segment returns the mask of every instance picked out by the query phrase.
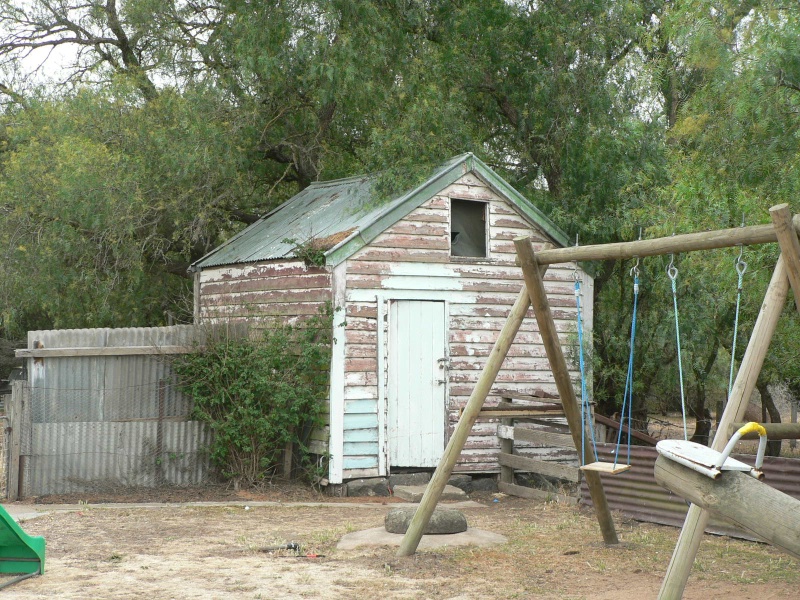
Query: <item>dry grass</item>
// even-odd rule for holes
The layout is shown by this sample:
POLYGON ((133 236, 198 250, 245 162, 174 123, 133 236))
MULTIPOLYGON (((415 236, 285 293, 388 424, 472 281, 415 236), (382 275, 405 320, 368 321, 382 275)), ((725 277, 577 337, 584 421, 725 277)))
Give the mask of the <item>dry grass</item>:
MULTIPOLYGON (((471 526, 506 535, 508 543, 490 548, 453 548, 421 552, 410 558, 396 558, 394 549, 383 547, 344 552, 336 549, 336 542, 347 532, 379 526, 390 505, 287 506, 210 508, 110 509, 87 508, 75 513, 55 513, 23 524, 27 531, 48 538, 48 570, 43 577, 27 580, 3 592, 6 598, 54 597, 59 598, 347 598, 367 597, 398 598, 537 598, 556 599, 656 597, 679 530, 617 518, 617 529, 622 543, 611 548, 602 544, 594 514, 578 508, 503 497, 482 499, 483 507, 464 510, 471 526), (317 559, 298 558, 287 552, 264 553, 262 547, 296 540, 308 551, 325 556, 317 559)), ((685 598, 766 598, 793 597, 800 582, 800 563, 763 545, 707 535, 702 544, 685 598)))

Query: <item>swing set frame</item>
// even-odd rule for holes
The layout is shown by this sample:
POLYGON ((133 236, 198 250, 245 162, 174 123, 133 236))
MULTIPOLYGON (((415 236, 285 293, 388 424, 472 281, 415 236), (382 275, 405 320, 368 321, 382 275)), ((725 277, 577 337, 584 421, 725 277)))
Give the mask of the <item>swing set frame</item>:
MULTIPOLYGON (((447 445, 438 465, 397 552, 398 556, 408 556, 415 553, 427 525, 508 352, 528 310, 532 306, 576 449, 581 447, 582 428, 580 410, 543 284, 543 276, 549 265, 577 261, 619 260, 740 246, 779 242, 781 252, 711 448, 720 451, 726 446, 733 423, 741 422, 774 332, 791 284, 796 306, 800 312, 800 244, 797 234, 800 229, 800 214, 793 217, 787 203, 769 208, 772 224, 741 227, 677 235, 647 240, 556 249, 549 245, 535 253, 529 237, 514 239, 524 283, 447 445)), ((689 510, 659 595, 660 599, 679 599, 682 595, 704 531, 709 519, 709 512, 693 504, 689 510)), ((599 472, 586 471, 585 476, 604 542, 609 545, 619 543, 599 472)), ((584 448, 583 463, 592 462, 588 451, 584 448)))

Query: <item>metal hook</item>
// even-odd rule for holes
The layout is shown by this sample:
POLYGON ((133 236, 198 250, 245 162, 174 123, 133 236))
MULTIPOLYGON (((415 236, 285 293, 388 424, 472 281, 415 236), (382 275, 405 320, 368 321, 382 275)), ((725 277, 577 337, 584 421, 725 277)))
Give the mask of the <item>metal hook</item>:
POLYGON ((634 277, 639 277, 640 273, 639 266, 639 261, 640 261, 639 257, 636 257, 636 261, 635 265, 631 268, 629 274, 634 277))
POLYGON ((678 275, 678 270, 674 263, 674 256, 673 254, 671 260, 666 270, 669 278, 674 282, 678 275))
POLYGON ((745 272, 747 268, 747 263, 743 259, 743 245, 740 245, 740 250, 739 254, 735 260, 735 268, 739 276, 742 276, 745 272))
MULTIPOLYGON (((577 259, 574 263, 573 274, 573 278, 576 283, 580 281, 580 277, 578 271, 578 262, 577 259)), ((579 245, 579 234, 576 233, 576 238, 575 245, 576 249, 579 245)))
MULTIPOLYGON (((673 252, 670 256, 670 261, 666 269, 666 272, 671 280, 673 281, 677 278, 678 270, 674 263, 674 258, 675 256, 673 252)), ((672 235, 673 237, 677 234, 674 231, 672 235)))

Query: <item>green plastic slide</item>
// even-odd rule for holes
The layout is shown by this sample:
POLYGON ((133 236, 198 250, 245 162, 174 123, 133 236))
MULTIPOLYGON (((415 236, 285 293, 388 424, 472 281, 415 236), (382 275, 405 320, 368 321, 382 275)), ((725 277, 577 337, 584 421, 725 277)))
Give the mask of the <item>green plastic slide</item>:
POLYGON ((0 573, 34 575, 44 573, 45 563, 45 538, 40 536, 32 536, 26 533, 1 505, 0 507, 0 573))

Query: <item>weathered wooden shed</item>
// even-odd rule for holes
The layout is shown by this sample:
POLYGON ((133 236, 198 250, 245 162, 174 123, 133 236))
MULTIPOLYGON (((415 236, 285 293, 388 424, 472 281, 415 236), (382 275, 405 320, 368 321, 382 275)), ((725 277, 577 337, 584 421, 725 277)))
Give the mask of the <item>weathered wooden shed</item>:
MULTIPOLYGON (((374 177, 357 177, 313 184, 194 264, 196 319, 295 319, 315 313, 329 301, 335 311, 329 399, 329 479, 332 484, 359 477, 386 475, 398 469, 435 467, 465 403, 523 282, 512 241, 517 236, 532 236, 535 246, 548 242, 560 247, 568 242, 564 234, 531 203, 470 152, 449 160, 421 185, 387 203, 377 204, 372 193, 374 177), (309 266, 296 256, 296 244, 310 243, 324 251, 325 266, 309 266)), ((525 394, 556 391, 535 320, 530 312, 496 381, 497 388, 525 394)), ((566 335, 575 329, 574 265, 554 265, 547 271, 546 286, 558 328, 566 335)), ((455 470, 463 472, 498 472, 496 424, 479 420, 455 470)), ((578 266, 586 328, 592 325, 592 278, 578 266)), ((500 392, 487 400, 497 402, 500 392)))

